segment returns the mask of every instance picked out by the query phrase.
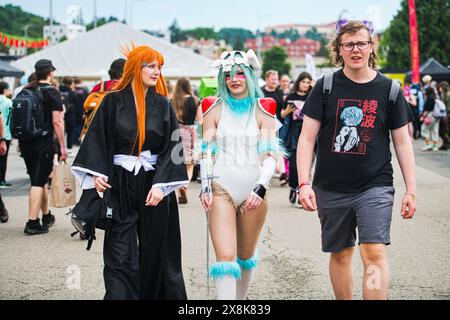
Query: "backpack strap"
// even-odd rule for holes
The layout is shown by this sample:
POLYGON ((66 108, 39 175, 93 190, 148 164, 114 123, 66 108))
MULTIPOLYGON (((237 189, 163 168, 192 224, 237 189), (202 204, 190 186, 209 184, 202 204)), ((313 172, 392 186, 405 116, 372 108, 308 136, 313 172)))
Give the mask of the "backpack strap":
POLYGON ((328 99, 331 93, 332 89, 334 72, 332 73, 331 73, 324 75, 323 80, 324 78, 323 89, 323 97, 324 105, 327 106, 328 104, 328 99))
POLYGON ((391 81, 391 85, 389 95, 389 104, 394 105, 397 99, 400 89, 400 83, 396 81, 392 80, 391 81))
POLYGON ((100 88, 99 92, 104 92, 105 90, 105 82, 103 81, 102 80, 100 84, 100 88))

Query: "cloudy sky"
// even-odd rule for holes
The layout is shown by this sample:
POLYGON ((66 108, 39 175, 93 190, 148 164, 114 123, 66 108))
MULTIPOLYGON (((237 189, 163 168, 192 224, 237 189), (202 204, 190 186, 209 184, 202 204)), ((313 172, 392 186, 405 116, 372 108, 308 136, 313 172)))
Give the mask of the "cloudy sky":
MULTIPOLYGON (((291 23, 299 23, 312 24, 329 22, 334 20, 341 14, 347 18, 358 19, 371 18, 375 23, 376 29, 381 30, 387 27, 390 21, 400 7, 400 0, 289 0, 231 0, 225 1, 205 0, 63 0, 53 0, 53 14, 55 19, 60 22, 66 22, 70 17, 70 12, 76 12, 76 7, 81 8, 83 19, 87 22, 92 21, 95 2, 97 9, 97 16, 114 16, 122 20, 127 15, 127 19, 135 27, 141 29, 166 29, 172 22, 175 17, 182 29, 200 26, 207 27, 213 27, 217 30, 223 27, 243 27, 255 31, 258 27, 263 28, 268 25, 291 23)), ((50 17, 50 0, 0 0, 0 5, 11 4, 21 6, 23 10, 46 17, 50 17)))

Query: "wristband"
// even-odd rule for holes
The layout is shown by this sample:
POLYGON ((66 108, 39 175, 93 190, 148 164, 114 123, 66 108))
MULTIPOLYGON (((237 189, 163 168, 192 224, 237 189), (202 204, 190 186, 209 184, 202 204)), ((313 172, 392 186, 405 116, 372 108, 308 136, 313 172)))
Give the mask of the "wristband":
POLYGON ((254 193, 258 195, 261 199, 264 199, 266 193, 266 189, 263 185, 259 184, 258 185, 257 184, 253 190, 254 193))
POLYGON ((299 188, 300 190, 303 186, 308 185, 309 187, 310 183, 308 182, 303 182, 299 184, 299 188))

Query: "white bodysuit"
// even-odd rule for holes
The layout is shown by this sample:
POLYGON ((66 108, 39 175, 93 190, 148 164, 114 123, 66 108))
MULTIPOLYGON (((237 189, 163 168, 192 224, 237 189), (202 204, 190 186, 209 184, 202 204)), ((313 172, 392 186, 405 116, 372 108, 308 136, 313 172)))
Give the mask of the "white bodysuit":
POLYGON ((254 106, 250 116, 248 114, 240 115, 233 113, 228 106, 222 103, 221 117, 216 132, 216 159, 213 170, 213 175, 216 177, 214 181, 227 190, 238 207, 246 199, 253 189, 261 173, 261 166, 257 148, 260 132, 258 127, 255 113, 258 106, 254 106))

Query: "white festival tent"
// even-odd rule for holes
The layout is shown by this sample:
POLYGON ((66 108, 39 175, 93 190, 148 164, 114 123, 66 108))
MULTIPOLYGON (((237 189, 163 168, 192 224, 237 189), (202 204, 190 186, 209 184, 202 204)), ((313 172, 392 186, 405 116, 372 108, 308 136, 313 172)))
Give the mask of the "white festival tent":
POLYGON ((55 75, 59 77, 72 76, 84 79, 100 79, 107 80, 109 77, 107 72, 113 60, 124 57, 120 50, 121 45, 131 46, 132 41, 137 45, 147 45, 157 50, 163 54, 165 62, 162 72, 164 77, 168 79, 176 79, 182 76, 197 79, 204 77, 215 76, 217 70, 211 67, 212 60, 200 55, 143 32, 135 30, 124 24, 117 22, 111 22, 83 34, 74 39, 65 41, 32 54, 11 63, 11 65, 24 71, 27 76, 34 71, 34 64, 40 59, 47 59, 51 60, 56 69, 55 75))

